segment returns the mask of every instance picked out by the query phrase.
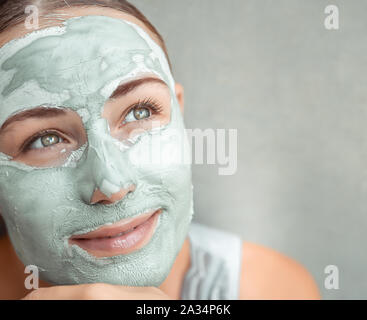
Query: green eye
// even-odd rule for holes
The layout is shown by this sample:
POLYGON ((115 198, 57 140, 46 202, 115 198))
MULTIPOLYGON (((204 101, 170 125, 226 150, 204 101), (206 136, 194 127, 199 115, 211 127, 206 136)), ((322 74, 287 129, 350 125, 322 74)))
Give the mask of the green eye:
POLYGON ((62 139, 57 135, 55 134, 47 134, 37 139, 30 145, 30 149, 40 149, 46 147, 48 147, 61 142, 62 139))
POLYGON ((152 117, 152 116, 161 114, 163 112, 163 108, 161 104, 151 98, 147 98, 147 99, 140 101, 129 108, 130 111, 128 113, 125 117, 122 123, 126 123, 138 121, 147 119, 152 117))
POLYGON ((149 108, 143 107, 136 107, 132 109, 127 115, 124 122, 131 122, 145 119, 150 117, 151 116, 151 112, 149 108))
POLYGON ((134 117, 138 120, 145 119, 143 118, 148 118, 150 115, 150 110, 147 108, 134 108, 134 117))
POLYGON ((50 146, 50 145, 58 143, 60 139, 59 138, 58 136, 53 134, 48 134, 50 135, 43 136, 41 139, 42 144, 45 146, 50 146))

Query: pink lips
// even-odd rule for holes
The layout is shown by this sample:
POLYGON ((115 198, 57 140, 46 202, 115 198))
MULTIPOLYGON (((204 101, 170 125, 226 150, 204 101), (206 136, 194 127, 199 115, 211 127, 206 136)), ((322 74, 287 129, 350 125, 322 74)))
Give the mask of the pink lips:
POLYGON ((91 254, 97 257, 109 257, 123 254, 127 254, 139 249, 146 245, 150 240, 154 233, 161 209, 152 211, 134 218, 130 218, 122 220, 112 225, 104 226, 94 231, 85 234, 72 236, 69 240, 69 244, 73 245, 77 245, 91 254))

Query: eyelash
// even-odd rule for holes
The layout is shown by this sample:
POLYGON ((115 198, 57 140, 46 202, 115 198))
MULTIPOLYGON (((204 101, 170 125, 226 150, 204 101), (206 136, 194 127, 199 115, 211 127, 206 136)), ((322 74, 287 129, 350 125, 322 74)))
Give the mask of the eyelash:
MULTIPOLYGON (((163 106, 152 98, 147 98, 143 100, 140 100, 129 107, 127 112, 126 112, 124 117, 125 117, 135 108, 140 108, 145 107, 150 109, 152 113, 152 115, 156 115, 161 113, 163 109, 163 106)), ((36 140, 48 134, 54 134, 60 136, 60 133, 59 133, 53 129, 48 129, 39 132, 35 135, 25 141, 21 148, 20 148, 22 152, 27 152, 33 150, 30 147, 36 140)), ((41 152, 53 146, 48 146, 50 147, 39 148, 38 147, 37 152, 41 152)), ((135 120, 140 122, 143 121, 148 120, 151 118, 150 117, 139 120, 135 120)), ((63 141, 68 139, 61 137, 63 141)))
MULTIPOLYGON (((124 118, 135 108, 149 108, 151 111, 153 116, 161 113, 163 110, 163 106, 158 102, 152 98, 147 98, 143 100, 140 100, 129 107, 127 111, 124 114, 124 118)), ((139 120, 135 120, 140 122, 142 121, 145 121, 150 119, 150 117, 139 120)), ((120 121, 120 123, 122 122, 124 121, 120 121)))
POLYGON ((53 147, 51 146, 43 148, 35 149, 31 149, 30 146, 38 139, 48 134, 53 134, 59 136, 63 141, 68 140, 61 136, 59 132, 55 131, 55 129, 46 129, 48 130, 43 130, 39 132, 35 135, 25 141, 21 148, 20 148, 22 152, 27 152, 33 150, 37 150, 37 152, 41 152, 48 148, 53 147))

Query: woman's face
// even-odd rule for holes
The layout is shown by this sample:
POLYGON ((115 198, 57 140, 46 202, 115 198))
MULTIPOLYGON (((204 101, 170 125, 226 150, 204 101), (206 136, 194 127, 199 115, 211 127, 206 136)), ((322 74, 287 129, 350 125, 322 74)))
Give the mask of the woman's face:
POLYGON ((76 17, 67 19, 62 26, 49 26, 23 37, 18 27, 3 35, 0 51, 0 210, 5 220, 14 248, 24 264, 38 266, 43 280, 57 284, 101 282, 137 286, 159 286, 167 276, 186 236, 193 212, 190 158, 189 146, 184 131, 184 124, 175 92, 175 86, 164 52, 134 18, 110 9, 98 9, 98 13, 80 13, 80 9, 69 9, 68 14, 76 17), (154 234, 148 243, 136 250, 119 254, 119 250, 108 252, 88 250, 70 239, 111 224, 157 210, 160 212, 154 234), (119 201, 107 204, 91 200, 97 189, 108 197, 123 189, 134 190, 119 201))

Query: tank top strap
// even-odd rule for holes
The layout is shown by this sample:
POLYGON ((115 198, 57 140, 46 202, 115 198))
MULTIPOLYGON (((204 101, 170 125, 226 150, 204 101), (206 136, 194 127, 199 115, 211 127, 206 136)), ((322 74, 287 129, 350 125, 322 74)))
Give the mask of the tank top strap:
POLYGON ((188 234, 190 244, 191 256, 191 263, 188 271, 185 276, 180 297, 184 300, 216 300, 220 299, 227 300, 238 300, 241 271, 242 249, 242 241, 239 235, 207 226, 198 223, 192 222, 188 234))

